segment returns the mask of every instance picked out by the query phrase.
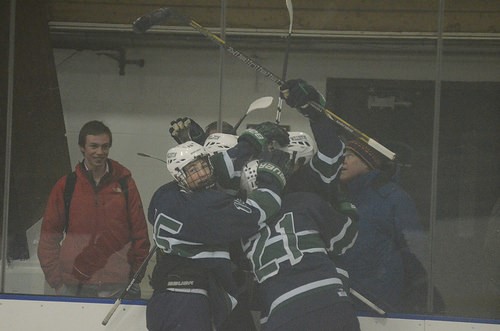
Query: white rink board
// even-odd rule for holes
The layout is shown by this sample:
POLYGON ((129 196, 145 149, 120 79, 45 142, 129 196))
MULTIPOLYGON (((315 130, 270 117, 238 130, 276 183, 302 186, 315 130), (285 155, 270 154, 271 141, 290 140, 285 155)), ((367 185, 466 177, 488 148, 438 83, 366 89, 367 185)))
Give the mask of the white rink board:
POLYGON ((426 321, 426 327, 425 331, 440 331, 444 330, 461 331, 467 331, 471 330, 478 331, 495 331, 500 330, 500 321, 496 321, 497 324, 484 324, 465 322, 459 322, 461 323, 446 321, 440 321, 434 320, 432 321, 426 321))
POLYGON ((383 318, 363 317, 359 317, 362 331, 500 331, 500 321, 495 321, 496 324, 486 323, 477 323, 437 320, 412 319, 392 318, 383 318))
POLYGON ((362 331, 421 331, 425 330, 424 320, 397 319, 389 318, 383 318, 365 317, 361 316, 363 317, 359 317, 360 325, 362 331))
MULTIPOLYGON (((101 322, 112 307, 113 303, 94 303, 71 301, 46 301, 33 299, 25 300, 16 297, 16 299, 0 299, 0 330, 19 331, 30 331, 34 330, 47 331, 91 331, 95 330, 122 331, 130 330, 137 331, 147 331, 145 319, 145 305, 122 304, 116 311, 107 325, 103 326, 101 322)), ((500 331, 500 320, 495 324, 460 322, 436 320, 426 320, 420 319, 416 320, 399 318, 379 318, 360 316, 361 331, 496 331, 500 331)))
POLYGON ((35 330, 46 331, 61 331, 66 330, 77 331, 84 331, 101 330, 114 331, 123 330, 146 331, 145 309, 145 305, 122 305, 118 307, 111 319, 106 326, 102 326, 102 321, 112 307, 112 303, 108 304, 77 302, 46 301, 26 300, 0 300, 0 330, 19 331, 31 331, 35 330))

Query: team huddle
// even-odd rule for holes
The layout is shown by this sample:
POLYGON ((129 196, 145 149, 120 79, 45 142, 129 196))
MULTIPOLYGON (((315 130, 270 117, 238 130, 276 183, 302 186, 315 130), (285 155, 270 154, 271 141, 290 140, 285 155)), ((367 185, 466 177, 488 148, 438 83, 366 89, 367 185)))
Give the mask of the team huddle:
POLYGON ((304 132, 286 132, 277 124, 265 122, 252 129, 246 129, 238 137, 228 133, 200 134, 199 126, 192 120, 186 118, 173 121, 170 132, 179 145, 168 151, 166 161, 168 170, 175 180, 160 187, 153 195, 147 213, 147 218, 154 228, 153 238, 158 248, 156 265, 150 282, 155 292, 147 305, 147 326, 149 330, 255 330, 251 312, 260 312, 259 330, 359 330, 359 325, 350 296, 347 273, 336 266, 335 260, 353 245, 357 236, 357 215, 355 207, 339 194, 338 179, 346 146, 338 136, 333 122, 307 104, 312 101, 325 104, 321 95, 303 80, 290 80, 280 87, 281 95, 290 107, 295 108, 309 119, 314 140, 304 132))
MULTIPOLYGON (((145 211, 137 187, 129 169, 108 157, 112 142, 112 131, 102 122, 93 120, 84 124, 79 133, 78 144, 83 157, 72 173, 60 178, 52 189, 43 218, 38 249, 38 257, 47 282, 57 295, 117 298, 115 305, 103 322, 104 326, 121 300, 141 298, 141 284, 149 258, 156 252, 156 263, 149 283, 154 290, 146 309, 147 328, 151 331, 176 330, 322 330, 356 331, 360 329, 356 313, 360 301, 351 300, 351 293, 372 308, 357 290, 398 307, 403 281, 401 247, 405 247, 406 230, 414 239, 419 232, 413 206, 405 193, 392 183, 378 181, 376 186, 369 185, 383 174, 380 156, 358 141, 343 141, 337 132, 336 124, 311 105, 324 104, 322 95, 303 80, 293 79, 280 86, 280 95, 290 107, 298 111, 308 119, 313 138, 305 132, 288 132, 274 122, 264 122, 237 135, 235 128, 223 121, 221 129, 211 124, 204 130, 191 118, 180 118, 171 122, 170 133, 178 144, 167 152, 165 163, 174 180, 158 187, 145 211), (151 250, 147 221, 152 225, 154 246, 151 250), (396 234, 380 231, 387 228, 398 230, 396 234)), ((423 293, 418 285, 412 292, 423 293)), ((414 306, 422 301, 408 301, 414 306)))

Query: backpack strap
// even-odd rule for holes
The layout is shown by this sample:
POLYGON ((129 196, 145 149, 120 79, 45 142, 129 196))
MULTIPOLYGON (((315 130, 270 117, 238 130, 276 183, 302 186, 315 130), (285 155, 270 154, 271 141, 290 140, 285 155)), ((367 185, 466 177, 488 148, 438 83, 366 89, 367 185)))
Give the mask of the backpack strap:
POLYGON ((68 174, 66 178, 66 182, 63 195, 64 200, 65 214, 65 223, 63 231, 66 233, 68 228, 69 222, 69 218, 70 206, 72 197, 76 182, 76 174, 74 171, 69 174, 68 174))
MULTIPOLYGON (((63 195, 64 200, 65 214, 65 222, 64 231, 66 234, 68 229, 69 223, 69 218, 70 206, 73 193, 75 188, 76 180, 77 177, 74 171, 67 175, 66 182, 63 195)), ((119 180, 119 182, 121 189, 124 194, 126 203, 126 208, 128 212, 128 199, 129 195, 128 186, 128 182, 126 177, 124 177, 119 180)))

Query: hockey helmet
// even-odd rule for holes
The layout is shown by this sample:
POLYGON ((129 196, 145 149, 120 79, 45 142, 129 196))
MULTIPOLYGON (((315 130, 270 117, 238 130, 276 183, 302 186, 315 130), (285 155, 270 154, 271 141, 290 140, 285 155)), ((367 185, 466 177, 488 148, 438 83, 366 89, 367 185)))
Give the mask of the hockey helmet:
POLYGON ((307 133, 295 131, 289 132, 289 137, 290 141, 288 145, 279 149, 289 153, 293 164, 304 164, 308 163, 316 152, 316 146, 314 140, 307 133))
POLYGON ((204 160, 209 167, 210 175, 208 179, 198 185, 197 188, 209 187, 214 184, 213 173, 212 167, 209 158, 209 154, 204 147, 193 141, 189 141, 171 148, 167 153, 166 158, 167 169, 181 187, 189 191, 193 190, 189 186, 187 180, 187 175, 184 168, 191 163, 198 160, 204 160))
POLYGON ((209 135, 205 141, 204 146, 205 150, 211 155, 236 146, 239 138, 235 135, 223 133, 214 133, 209 135))

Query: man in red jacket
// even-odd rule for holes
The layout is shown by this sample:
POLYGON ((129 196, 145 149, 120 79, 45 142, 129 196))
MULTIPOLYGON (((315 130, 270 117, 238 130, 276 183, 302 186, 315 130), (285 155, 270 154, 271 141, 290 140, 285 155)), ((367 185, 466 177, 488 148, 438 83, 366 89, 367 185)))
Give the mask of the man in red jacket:
MULTIPOLYGON (((51 192, 43 218, 38 251, 39 260, 48 284, 60 295, 68 295, 102 297, 116 297, 128 284, 148 254, 150 245, 147 225, 139 192, 129 170, 117 162, 108 158, 109 151, 112 144, 112 135, 110 129, 100 121, 90 121, 83 126, 80 132, 78 142, 84 160, 75 166, 76 179, 69 206, 64 206, 68 201, 67 184, 69 176, 64 176, 58 180, 51 192)), ((140 276, 129 293, 135 298, 140 297, 140 276)))

